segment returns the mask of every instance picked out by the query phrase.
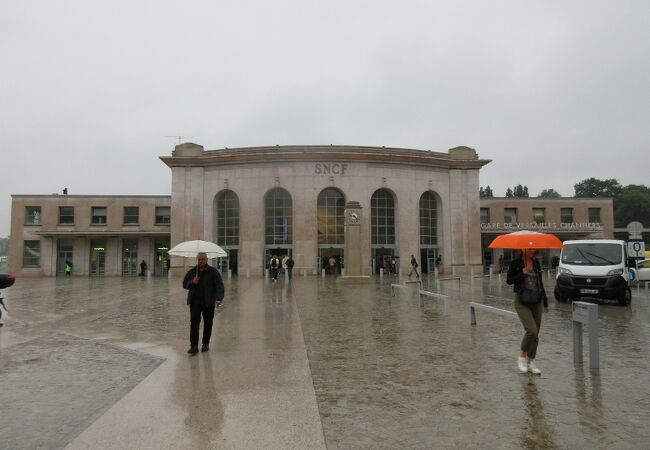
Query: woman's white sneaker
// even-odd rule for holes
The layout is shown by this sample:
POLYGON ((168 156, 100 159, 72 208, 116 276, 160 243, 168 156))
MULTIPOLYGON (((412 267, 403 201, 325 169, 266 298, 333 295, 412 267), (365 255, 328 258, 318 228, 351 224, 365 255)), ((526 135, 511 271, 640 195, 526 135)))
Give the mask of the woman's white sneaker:
POLYGON ((527 373, 528 371, 527 360, 525 357, 521 357, 521 355, 518 359, 518 368, 521 373, 527 373))
POLYGON ((539 375, 541 374, 541 370, 537 367, 533 361, 529 361, 531 362, 528 362, 527 367, 528 371, 532 373, 533 374, 539 375))

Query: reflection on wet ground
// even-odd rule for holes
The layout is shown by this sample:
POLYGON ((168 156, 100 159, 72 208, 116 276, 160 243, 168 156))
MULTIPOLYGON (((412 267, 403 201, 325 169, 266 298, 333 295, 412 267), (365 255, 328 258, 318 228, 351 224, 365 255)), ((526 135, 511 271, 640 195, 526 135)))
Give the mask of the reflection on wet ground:
MULTIPOLYGON (((472 301, 512 310, 512 290, 496 277, 442 283, 439 291, 433 278, 423 278, 423 288, 450 296, 450 315, 444 315, 442 305, 427 299, 423 308, 400 292, 390 300, 391 276, 353 284, 336 278, 296 277, 291 283, 245 278, 227 280, 226 305, 215 319, 215 339, 211 353, 188 359, 185 355, 189 319, 180 280, 89 278, 21 280, 5 294, 10 312, 0 333, 0 405, 16 404, 11 417, 15 433, 7 448, 32 447, 43 441, 26 441, 36 401, 17 394, 29 384, 39 386, 38 421, 45 423, 61 416, 60 403, 75 399, 76 416, 97 418, 151 371, 172 386, 167 403, 155 407, 177 411, 185 433, 183 444, 194 448, 255 447, 251 430, 246 428, 246 417, 269 421, 268 434, 279 427, 277 419, 265 417, 243 400, 252 396, 251 405, 290 400, 294 389, 295 405, 283 406, 282 423, 307 420, 311 410, 300 408, 310 389, 318 404, 317 414, 327 448, 647 448, 650 437, 650 386, 649 379, 650 297, 642 290, 635 290, 631 307, 600 304, 600 371, 573 364, 571 306, 550 301, 552 307, 542 322, 538 360, 542 376, 520 375, 515 368, 522 328, 516 319, 477 311, 477 327, 469 326, 468 303, 472 301), (30 363, 32 352, 37 359, 56 352, 78 361, 57 365, 53 372, 65 379, 66 369, 88 371, 82 399, 64 389, 54 394, 48 365, 30 363), (176 357, 168 374, 155 356, 144 353, 139 360, 131 347, 170 346, 176 357), (296 358, 306 354, 311 380, 306 387, 291 380, 301 372, 296 358), (114 369, 131 375, 111 384, 104 380, 116 376, 96 360, 121 361, 114 369)), ((39 439, 51 432, 57 448, 88 428, 89 421, 71 420, 66 432, 44 430, 39 439)), ((297 434, 283 441, 285 447, 305 448, 318 445, 316 440, 297 444, 297 434)), ((0 424, 11 419, 6 409, 0 411, 0 424)), ((154 445, 139 435, 140 447, 154 445)))

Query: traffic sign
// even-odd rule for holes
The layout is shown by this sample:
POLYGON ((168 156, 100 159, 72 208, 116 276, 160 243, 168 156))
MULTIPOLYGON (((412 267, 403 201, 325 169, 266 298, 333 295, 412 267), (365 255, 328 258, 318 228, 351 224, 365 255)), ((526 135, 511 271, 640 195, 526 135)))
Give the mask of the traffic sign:
POLYGON ((641 240, 637 241, 628 241, 628 253, 630 257, 643 259, 645 254, 645 242, 641 240))

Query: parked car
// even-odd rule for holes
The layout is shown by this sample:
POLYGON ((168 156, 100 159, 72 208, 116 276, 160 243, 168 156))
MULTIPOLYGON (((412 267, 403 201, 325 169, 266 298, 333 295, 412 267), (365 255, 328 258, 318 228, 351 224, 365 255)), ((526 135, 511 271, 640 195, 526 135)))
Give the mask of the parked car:
POLYGON ((646 259, 637 263, 637 280, 640 282, 650 281, 650 259, 646 259))

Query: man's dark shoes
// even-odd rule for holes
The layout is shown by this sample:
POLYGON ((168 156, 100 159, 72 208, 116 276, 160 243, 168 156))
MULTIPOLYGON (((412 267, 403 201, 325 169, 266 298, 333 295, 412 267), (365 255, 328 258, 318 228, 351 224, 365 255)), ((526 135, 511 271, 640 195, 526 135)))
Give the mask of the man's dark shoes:
POLYGON ((198 346, 191 346, 187 353, 191 355, 194 355, 198 353, 198 346))
POLYGON ((209 344, 203 344, 201 348, 201 352, 204 352, 209 351, 209 344))

